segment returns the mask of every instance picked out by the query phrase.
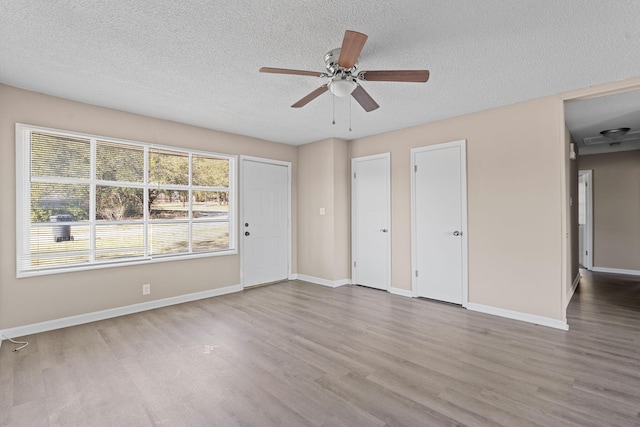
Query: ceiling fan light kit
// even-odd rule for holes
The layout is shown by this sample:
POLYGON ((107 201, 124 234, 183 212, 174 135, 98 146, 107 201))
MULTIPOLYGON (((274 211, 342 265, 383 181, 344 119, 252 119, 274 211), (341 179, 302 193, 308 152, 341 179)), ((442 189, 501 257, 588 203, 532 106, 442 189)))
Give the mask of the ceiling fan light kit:
POLYGON ((357 86, 357 84, 354 79, 348 77, 346 78, 334 78, 330 81, 329 86, 330 91, 336 96, 343 97, 351 95, 357 86))
POLYGON ((328 90, 335 96, 342 97, 352 96, 367 113, 380 107, 357 81, 415 82, 427 82, 429 78, 429 70, 409 70, 357 71, 359 57, 368 36, 355 31, 346 30, 341 48, 333 49, 326 53, 324 57, 326 72, 316 72, 301 70, 265 67, 258 71, 265 73, 301 75, 328 78, 327 82, 295 103, 290 107, 297 108, 302 107, 328 90))

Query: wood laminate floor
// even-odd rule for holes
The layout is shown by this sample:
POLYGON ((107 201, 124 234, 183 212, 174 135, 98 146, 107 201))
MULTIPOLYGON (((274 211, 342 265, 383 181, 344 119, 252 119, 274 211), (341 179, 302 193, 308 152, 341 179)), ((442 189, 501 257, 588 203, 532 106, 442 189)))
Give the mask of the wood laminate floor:
POLYGON ((494 426, 640 426, 640 283, 637 278, 586 274, 568 309, 570 331, 566 332, 478 313, 449 305, 407 298, 357 286, 332 289, 295 280, 238 293, 25 337, 31 345, 15 354, 15 345, 5 341, 0 350, 0 425, 23 426, 494 426))

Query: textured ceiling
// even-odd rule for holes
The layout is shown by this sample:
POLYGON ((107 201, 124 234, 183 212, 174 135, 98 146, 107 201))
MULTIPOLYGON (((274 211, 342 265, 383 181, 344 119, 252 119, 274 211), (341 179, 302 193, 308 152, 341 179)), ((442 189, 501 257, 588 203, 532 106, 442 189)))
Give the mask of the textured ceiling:
POLYGON ((276 1, 160 0, 0 0, 0 83, 93 104, 258 138, 297 145, 330 137, 352 139, 530 99, 640 75, 640 2, 635 0, 500 0, 380 1, 280 0, 276 1), (323 55, 329 50, 340 46, 345 29, 362 32, 370 36, 361 54, 359 70, 429 68, 432 77, 427 84, 408 83, 364 82, 363 86, 382 107, 368 114, 352 102, 352 129, 349 133, 349 98, 335 98, 336 124, 332 125, 332 97, 328 92, 301 109, 290 109, 290 105, 325 82, 321 78, 258 73, 262 66, 324 71, 323 55))
POLYGON ((640 132, 640 90, 636 90, 584 100, 565 102, 565 117, 567 126, 578 146, 580 155, 617 151, 623 151, 640 149, 640 140, 622 142, 618 145, 611 146, 607 143, 591 146, 585 146, 583 138, 591 138, 600 136, 600 132, 609 129, 630 128, 630 132, 640 132))

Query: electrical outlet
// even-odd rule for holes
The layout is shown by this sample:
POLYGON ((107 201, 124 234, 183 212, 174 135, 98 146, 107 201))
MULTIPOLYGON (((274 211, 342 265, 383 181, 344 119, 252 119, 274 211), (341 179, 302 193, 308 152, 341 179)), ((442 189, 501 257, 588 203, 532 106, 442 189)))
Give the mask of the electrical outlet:
POLYGON ((150 284, 143 284, 142 287, 142 293, 143 295, 147 295, 150 294, 150 284))

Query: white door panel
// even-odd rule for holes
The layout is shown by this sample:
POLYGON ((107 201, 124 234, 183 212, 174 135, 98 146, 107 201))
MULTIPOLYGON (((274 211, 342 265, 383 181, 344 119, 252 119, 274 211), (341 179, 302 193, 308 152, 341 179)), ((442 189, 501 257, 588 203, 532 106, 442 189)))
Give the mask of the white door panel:
POLYGON ((459 304, 465 303, 466 279, 466 192, 464 152, 464 142, 454 142, 412 150, 412 161, 414 166, 413 189, 414 285, 416 296, 424 297, 459 304))
POLYGON ((248 286, 288 279, 288 239, 289 203, 288 199, 289 189, 289 169, 287 165, 275 164, 258 161, 243 159, 242 200, 242 218, 240 226, 242 242, 242 255, 243 285, 248 286))
POLYGON ((389 289, 390 276, 390 170, 389 154, 352 159, 352 256, 354 263, 352 276, 353 283, 385 290, 389 289))

